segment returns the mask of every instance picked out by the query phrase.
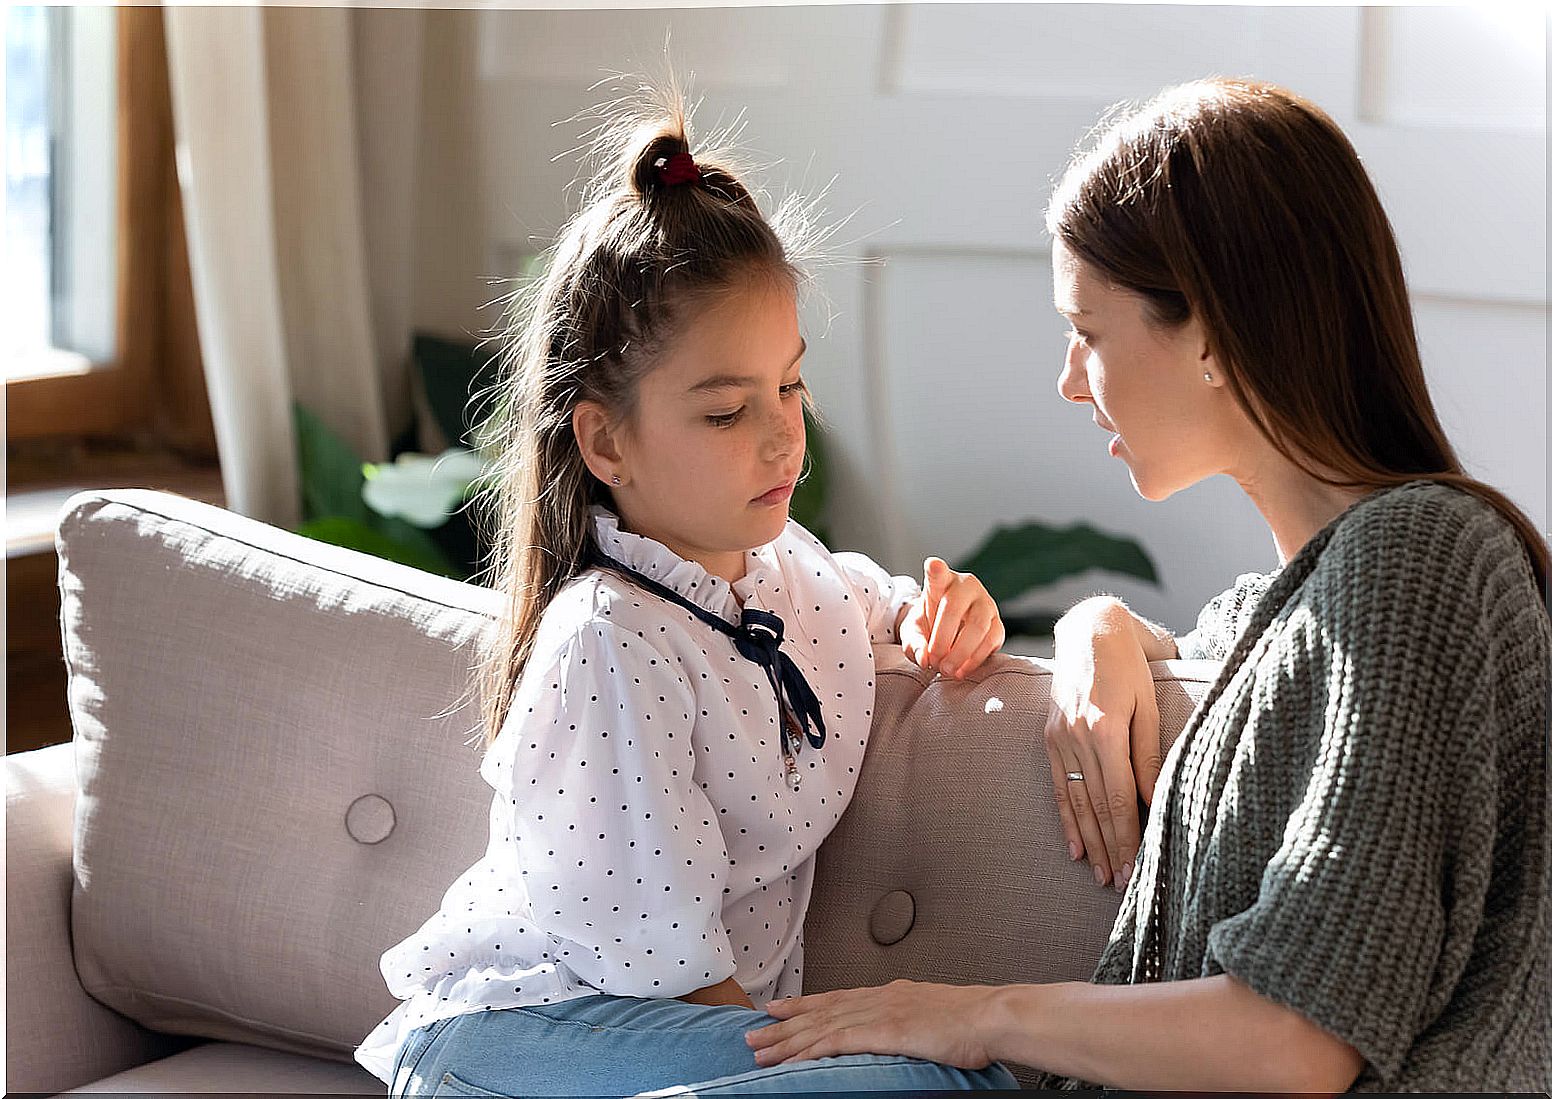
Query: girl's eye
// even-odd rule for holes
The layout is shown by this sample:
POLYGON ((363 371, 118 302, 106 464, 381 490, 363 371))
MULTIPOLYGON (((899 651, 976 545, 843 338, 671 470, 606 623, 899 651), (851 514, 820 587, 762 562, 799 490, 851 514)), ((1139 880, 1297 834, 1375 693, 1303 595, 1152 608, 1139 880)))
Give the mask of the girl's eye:
POLYGON ((1070 327, 1065 334, 1068 339, 1086 345, 1089 341, 1088 335, 1070 327))
POLYGON ((792 383, 781 386, 780 391, 782 397, 786 397, 798 393, 802 393, 807 391, 806 383, 801 379, 792 383))
POLYGON ((729 413, 706 416, 706 420, 712 427, 725 428, 730 427, 736 422, 743 412, 743 407, 729 413))

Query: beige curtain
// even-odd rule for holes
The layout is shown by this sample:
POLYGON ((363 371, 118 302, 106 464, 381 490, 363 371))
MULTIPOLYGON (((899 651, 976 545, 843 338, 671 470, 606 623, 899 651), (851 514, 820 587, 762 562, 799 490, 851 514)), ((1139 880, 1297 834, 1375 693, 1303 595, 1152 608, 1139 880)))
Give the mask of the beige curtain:
POLYGON ((165 10, 178 158, 202 351, 229 507, 244 514, 290 528, 300 519, 300 492, 290 407, 296 399, 346 439, 367 460, 386 459, 391 439, 415 418, 407 354, 414 311, 416 214, 425 26, 423 12, 405 9, 174 7, 165 10))

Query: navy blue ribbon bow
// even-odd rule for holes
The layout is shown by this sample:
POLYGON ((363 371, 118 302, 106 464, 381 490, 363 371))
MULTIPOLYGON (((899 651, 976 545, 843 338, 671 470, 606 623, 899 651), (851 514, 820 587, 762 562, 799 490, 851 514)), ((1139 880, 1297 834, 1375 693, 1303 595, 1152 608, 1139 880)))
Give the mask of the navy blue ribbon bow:
POLYGON ((595 548, 591 548, 589 565, 609 568, 623 575, 649 592, 685 608, 705 623, 731 638, 739 654, 762 667, 771 686, 780 710, 783 753, 791 755, 789 720, 813 748, 821 748, 825 739, 825 730, 818 698, 790 656, 780 650, 784 635, 784 624, 778 615, 756 609, 742 609, 740 624, 736 627, 721 617, 697 605, 666 586, 646 576, 595 548))

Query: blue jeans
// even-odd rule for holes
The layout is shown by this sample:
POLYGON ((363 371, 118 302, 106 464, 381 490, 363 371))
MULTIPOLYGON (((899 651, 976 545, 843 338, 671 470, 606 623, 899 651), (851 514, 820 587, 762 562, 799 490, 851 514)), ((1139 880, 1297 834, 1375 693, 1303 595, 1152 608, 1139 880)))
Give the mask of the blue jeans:
POLYGON ((1018 1088, 1017 1082, 1003 1065, 968 1071, 903 1056, 853 1055, 758 1068, 744 1032, 774 1022, 766 1013, 741 1007, 692 1005, 681 1001, 593 995, 549 1005, 475 1012, 435 1022, 414 1031, 397 1054, 391 1097, 456 1095, 524 1099, 542 1096, 627 1096, 666 1088, 683 1095, 781 1094, 896 1091, 914 1093, 1018 1088))

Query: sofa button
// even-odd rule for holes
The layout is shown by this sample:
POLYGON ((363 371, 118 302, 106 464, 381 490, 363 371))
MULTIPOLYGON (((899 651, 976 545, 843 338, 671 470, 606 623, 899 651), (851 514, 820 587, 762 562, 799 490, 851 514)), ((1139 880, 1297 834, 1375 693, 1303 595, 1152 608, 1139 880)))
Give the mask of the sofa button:
POLYGON ((380 843, 390 835, 396 824, 396 817, 392 804, 378 794, 368 794, 359 797, 349 805, 345 815, 345 826, 351 837, 362 844, 369 845, 380 843))
POLYGON ((875 905, 870 917, 869 930, 874 940, 881 945, 892 945, 903 939, 913 926, 915 914, 915 903, 911 894, 903 890, 895 890, 884 895, 875 905))

